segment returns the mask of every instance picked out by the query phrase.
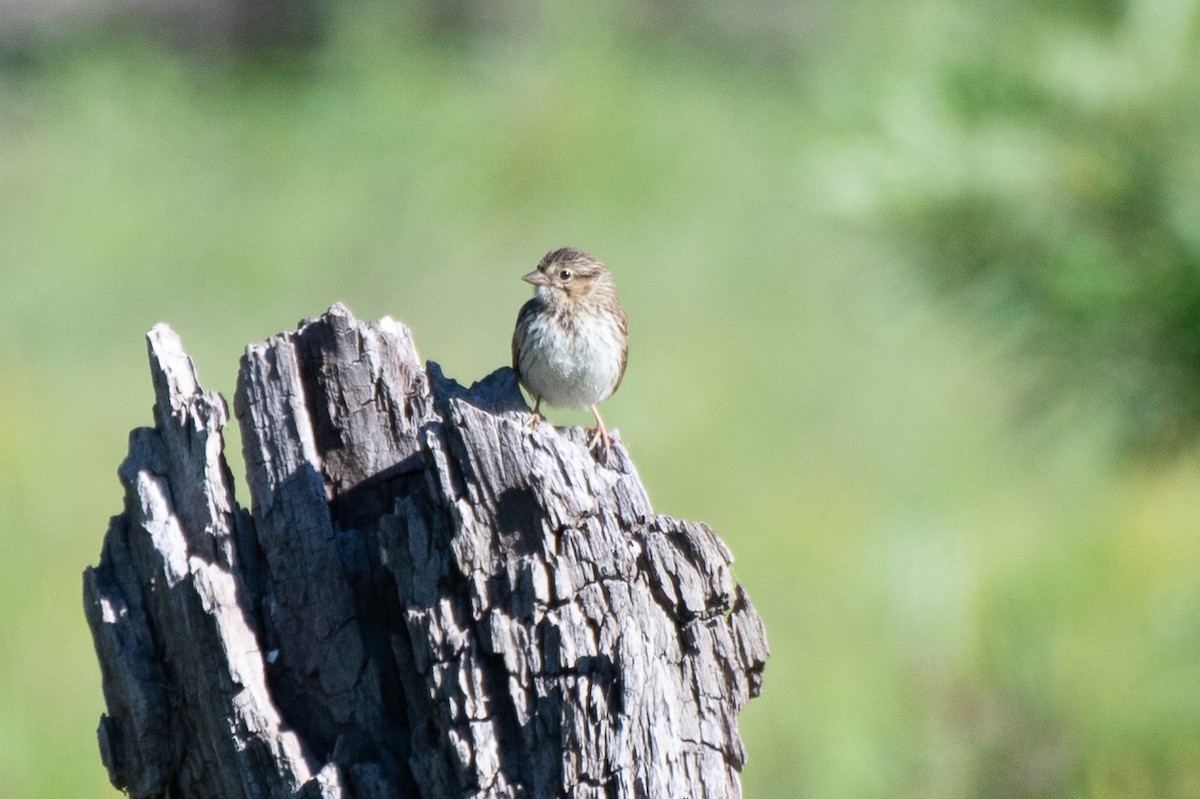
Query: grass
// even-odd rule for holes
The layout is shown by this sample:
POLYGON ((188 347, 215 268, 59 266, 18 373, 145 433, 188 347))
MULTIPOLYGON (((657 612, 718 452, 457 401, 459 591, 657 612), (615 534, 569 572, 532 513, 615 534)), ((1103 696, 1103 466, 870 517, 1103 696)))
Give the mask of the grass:
MULTIPOLYGON (((1104 387, 1072 382, 1027 350, 1027 316, 938 292, 922 259, 978 253, 979 237, 913 240, 913 208, 950 219, 963 186, 979 186, 1011 215, 1034 192, 1004 165, 1054 162, 1043 96, 1010 67, 1022 35, 1038 25, 1036 74, 1100 92, 1061 55, 1081 46, 1110 73, 1145 50, 1100 51, 1088 44, 1125 24, 1019 3, 967 77, 946 78, 947 64, 970 58, 956 38, 990 30, 984 10, 968 4, 896 7, 880 20, 854 5, 828 12, 805 36, 782 31, 763 52, 703 47, 679 30, 626 29, 601 9, 581 20, 543 9, 527 27, 501 35, 431 37, 398 12, 367 3, 338 16, 331 43, 299 69, 257 68, 172 54, 133 36, 86 35, 55 43, 29 66, 0 75, 0 195, 0 307, 0 559, 0 796, 111 796, 93 738, 103 698, 79 599, 79 571, 96 560, 106 521, 122 502, 115 475, 129 429, 152 421, 142 334, 159 319, 176 326, 208 386, 231 396, 240 349, 342 299, 363 319, 391 314, 411 325, 422 353, 465 382, 506 363, 511 325, 528 289, 517 278, 547 249, 569 243, 590 249, 613 267, 633 324, 633 355, 622 391, 607 404, 661 512, 711 522, 737 555, 736 573, 765 617, 773 651, 762 696, 743 713, 748 797, 1194 796, 1200 789, 1200 641, 1196 637, 1200 462, 1186 450, 1166 458, 1128 458, 1118 446, 1125 419, 1104 387), (978 118, 947 114, 947 96, 975 101, 978 118), (973 73, 995 73, 978 98, 973 73)), ((583 423, 585 416, 555 412, 555 422, 583 423)))

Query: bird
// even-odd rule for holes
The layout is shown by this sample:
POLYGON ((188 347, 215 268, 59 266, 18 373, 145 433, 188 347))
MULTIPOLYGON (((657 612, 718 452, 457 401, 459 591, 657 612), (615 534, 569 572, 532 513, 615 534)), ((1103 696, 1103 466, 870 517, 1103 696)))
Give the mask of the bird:
POLYGON ((566 247, 547 252, 534 270, 521 278, 536 287, 535 295, 520 308, 512 340, 512 362, 519 381, 535 399, 532 427, 542 422, 541 402, 554 406, 591 410, 597 426, 589 432, 588 450, 600 446, 606 459, 611 447, 611 438, 597 407, 618 389, 626 368, 628 353, 628 320, 619 301, 614 280, 605 265, 582 250, 566 247))

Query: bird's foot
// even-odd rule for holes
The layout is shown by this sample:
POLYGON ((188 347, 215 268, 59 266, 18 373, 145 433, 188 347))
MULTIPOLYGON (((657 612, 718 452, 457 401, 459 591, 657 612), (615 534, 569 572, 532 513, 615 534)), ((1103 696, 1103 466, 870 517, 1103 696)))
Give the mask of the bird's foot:
POLYGON ((596 427, 588 431, 591 438, 587 446, 589 450, 596 450, 597 454, 601 456, 601 463, 607 463, 612 443, 610 436, 595 404, 591 404, 590 408, 597 423, 596 427))
POLYGON ((536 428, 546 419, 540 412, 540 405, 542 400, 539 396, 535 402, 535 406, 532 412, 532 419, 530 423, 530 428, 536 428))
POLYGON ((612 447, 612 439, 602 424, 600 426, 586 431, 589 438, 587 446, 589 451, 595 451, 603 463, 607 463, 612 447))

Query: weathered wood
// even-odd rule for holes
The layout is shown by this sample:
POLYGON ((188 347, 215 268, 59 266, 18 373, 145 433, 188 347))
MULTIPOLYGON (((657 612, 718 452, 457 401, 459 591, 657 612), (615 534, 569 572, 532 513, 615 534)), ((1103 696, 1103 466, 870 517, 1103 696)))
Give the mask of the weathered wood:
POLYGON ((234 402, 243 437, 251 512, 237 506, 221 446, 226 403, 201 387, 176 334, 161 324, 148 335, 155 394, 155 427, 134 430, 119 475, 126 489, 125 511, 111 522, 99 565, 84 574, 84 604, 100 661, 108 710, 98 730, 102 757, 113 783, 135 797, 690 797, 736 797, 745 756, 736 725, 737 712, 758 690, 767 653, 763 624, 730 572, 731 554, 709 527, 656 514, 619 438, 606 462, 596 462, 580 430, 533 426, 511 370, 504 367, 467 390, 418 360, 407 328, 391 320, 361 324, 341 305, 245 352, 234 402))

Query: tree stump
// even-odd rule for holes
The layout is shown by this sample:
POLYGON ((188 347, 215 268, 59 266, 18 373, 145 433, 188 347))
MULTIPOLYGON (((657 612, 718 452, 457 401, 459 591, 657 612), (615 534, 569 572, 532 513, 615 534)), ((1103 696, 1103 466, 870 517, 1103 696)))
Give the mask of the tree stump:
POLYGON ((337 304, 322 316, 246 349, 233 406, 242 431, 251 510, 236 504, 221 435, 229 414, 221 395, 203 390, 176 333, 161 323, 148 334, 156 426, 134 430, 119 475, 126 491, 124 512, 110 522, 99 565, 84 572, 84 606, 99 657, 108 712, 98 727, 101 756, 113 783, 135 797, 531 797, 737 797, 745 753, 735 724, 738 712, 759 690, 767 649, 763 624, 730 571, 731 553, 709 527, 656 514, 620 439, 604 463, 587 450, 583 430, 534 426, 511 369, 503 367, 468 389, 444 377, 436 363, 421 366, 407 328, 389 318, 368 325, 337 304))

